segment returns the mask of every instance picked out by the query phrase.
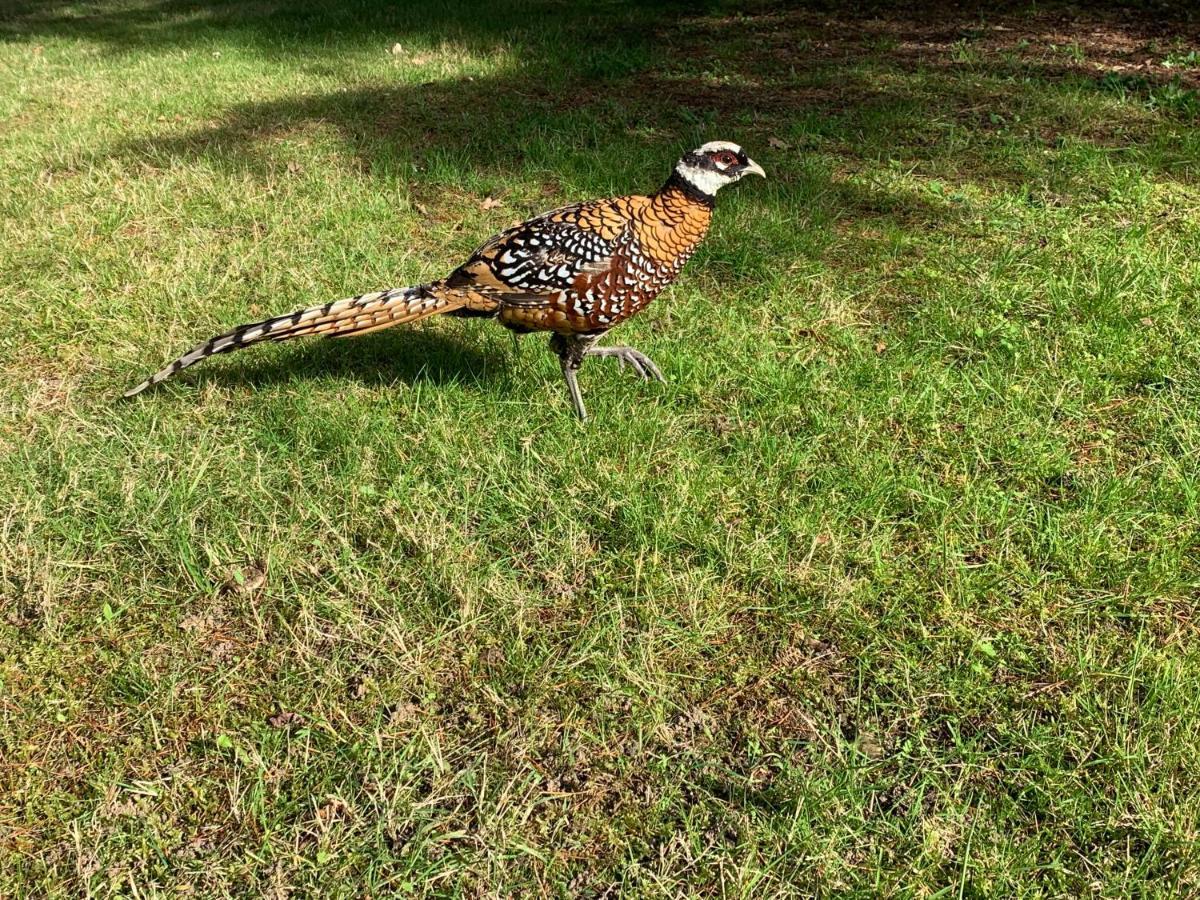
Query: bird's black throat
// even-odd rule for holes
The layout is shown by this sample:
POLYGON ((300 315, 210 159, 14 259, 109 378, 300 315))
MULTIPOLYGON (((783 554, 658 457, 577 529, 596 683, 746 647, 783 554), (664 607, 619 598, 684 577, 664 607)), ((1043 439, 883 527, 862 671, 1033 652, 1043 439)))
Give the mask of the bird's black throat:
POLYGON ((660 193, 672 189, 678 190, 690 199, 711 208, 715 208, 715 196, 703 191, 676 170, 674 170, 660 193))

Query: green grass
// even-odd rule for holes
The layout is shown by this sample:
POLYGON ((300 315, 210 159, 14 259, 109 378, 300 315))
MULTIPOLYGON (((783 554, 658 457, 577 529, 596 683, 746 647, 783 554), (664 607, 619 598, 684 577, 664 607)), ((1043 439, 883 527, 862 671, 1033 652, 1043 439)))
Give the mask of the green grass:
POLYGON ((1200 566, 1200 141, 1195 24, 1039 5, 998 14, 875 12, 857 19, 824 7, 445 2, 432 7, 131 0, 8 5, 0 18, 0 612, 0 895, 455 895, 460 896, 1173 896, 1200 893, 1200 652, 1196 651, 1200 566), (527 214, 591 196, 654 189, 682 149, 712 138, 739 140, 771 176, 723 193, 711 236, 678 283, 620 334, 659 362, 672 383, 645 385, 597 360, 580 375, 593 420, 580 427, 541 337, 514 342, 492 323, 449 319, 354 340, 287 344, 214 360, 129 403, 118 394, 194 342, 253 317, 444 274, 485 237, 527 214), (1095 34, 1121 36, 1134 73, 1095 34))

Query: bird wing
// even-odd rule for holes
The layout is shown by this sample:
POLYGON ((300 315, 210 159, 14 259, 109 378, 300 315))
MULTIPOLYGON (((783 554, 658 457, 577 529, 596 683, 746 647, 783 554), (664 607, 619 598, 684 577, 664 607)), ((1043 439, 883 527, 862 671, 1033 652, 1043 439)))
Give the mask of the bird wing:
POLYGON ((528 307, 549 304, 565 290, 583 291, 612 268, 631 238, 630 202, 639 198, 617 198, 575 205, 552 211, 508 229, 485 243, 446 280, 449 287, 471 288, 493 293, 502 304, 528 307))

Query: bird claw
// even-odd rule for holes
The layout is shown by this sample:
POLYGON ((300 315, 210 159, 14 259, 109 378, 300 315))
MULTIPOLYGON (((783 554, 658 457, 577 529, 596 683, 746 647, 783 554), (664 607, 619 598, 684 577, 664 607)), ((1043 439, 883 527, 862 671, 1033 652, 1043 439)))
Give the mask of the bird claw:
POLYGON ((603 347, 590 348, 586 351, 587 355, 615 358, 618 362, 619 369, 623 370, 627 363, 638 377, 644 380, 656 380, 662 383, 666 383, 666 379, 653 361, 647 356, 634 348, 625 346, 603 347))

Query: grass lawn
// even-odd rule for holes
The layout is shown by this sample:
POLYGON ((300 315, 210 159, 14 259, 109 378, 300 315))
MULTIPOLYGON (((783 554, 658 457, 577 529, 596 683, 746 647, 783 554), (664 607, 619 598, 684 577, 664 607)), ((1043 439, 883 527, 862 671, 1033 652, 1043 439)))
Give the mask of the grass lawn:
POLYGON ((10 0, 0 12, 0 763, 0 895, 599 896, 1175 896, 1200 893, 1200 23, 1150 3, 1130 13, 1040 3, 997 11, 755 4, 331 3, 10 0), (294 342, 215 359, 129 403, 118 394, 191 345, 241 321, 445 274, 487 236, 529 214, 584 198, 656 189, 681 151, 713 138, 739 141, 769 174, 722 192, 712 233, 679 282, 618 334, 657 360, 671 384, 644 384, 597 359, 580 374, 592 421, 579 425, 543 337, 513 338, 490 322, 445 319, 347 341, 294 342))

